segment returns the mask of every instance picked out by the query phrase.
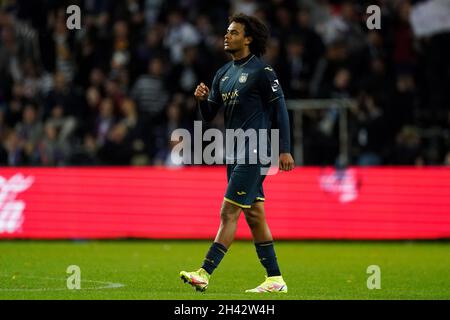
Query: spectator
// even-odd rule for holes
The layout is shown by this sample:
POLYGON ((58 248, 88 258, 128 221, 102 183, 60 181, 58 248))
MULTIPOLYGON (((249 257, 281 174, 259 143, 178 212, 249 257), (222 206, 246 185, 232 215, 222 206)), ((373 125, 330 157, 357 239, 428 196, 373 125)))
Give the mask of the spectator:
POLYGON ((130 62, 131 56, 133 49, 133 43, 130 42, 131 38, 129 34, 129 29, 128 25, 126 21, 121 20, 114 23, 114 36, 112 41, 111 56, 111 69, 113 70, 120 69, 124 67, 127 67, 130 62))
POLYGON ((127 132, 127 138, 130 142, 132 147, 133 157, 131 160, 134 164, 140 163, 141 164, 147 164, 150 162, 148 146, 151 142, 149 138, 151 137, 149 133, 149 129, 145 128, 144 124, 138 114, 135 102, 131 99, 127 98, 122 101, 120 108, 121 114, 124 117, 118 122, 126 128, 127 132))
MULTIPOLYGON (((26 105, 23 111, 22 116, 22 122, 20 122, 16 125, 15 130, 17 137, 19 141, 18 144, 19 150, 23 151, 24 155, 23 162, 28 164, 37 165, 39 164, 39 160, 37 152, 37 146, 39 142, 42 137, 43 131, 43 126, 38 117, 38 113, 37 106, 31 103, 26 105)), ((12 136, 12 145, 16 145, 14 141, 16 139, 12 136)), ((12 148, 14 149, 16 153, 15 147, 12 148)))
POLYGON ((205 78, 202 68, 198 60, 198 53, 196 47, 186 47, 183 51, 183 58, 182 62, 174 66, 171 73, 169 77, 170 89, 174 93, 178 92, 183 93, 187 95, 193 92, 200 81, 205 78))
POLYGON ((80 95, 77 89, 70 87, 70 85, 67 81, 65 74, 62 72, 55 72, 53 79, 53 89, 49 93, 45 100, 44 118, 48 117, 52 109, 56 105, 61 105, 64 110, 64 114, 68 115, 79 116, 85 113, 82 108, 83 104, 82 104, 80 95))
POLYGON ((325 87, 330 86, 336 73, 339 68, 346 68, 349 66, 348 55, 348 50, 346 46, 343 42, 335 42, 327 47, 327 52, 326 50, 325 56, 320 59, 317 64, 310 84, 311 96, 316 97, 320 95, 320 91, 325 87))
POLYGON ((136 50, 135 55, 137 59, 136 64, 136 70, 133 72, 137 75, 141 74, 141 70, 146 70, 149 63, 151 59, 168 56, 168 50, 163 47, 163 43, 164 27, 160 25, 155 25, 149 29, 146 35, 144 43, 139 46, 136 50))
POLYGON ((163 109, 168 99, 168 92, 167 92, 164 73, 165 73, 163 61, 161 58, 152 58, 148 65, 147 74, 140 76, 133 87, 131 92, 131 96, 137 103, 139 112, 142 113, 145 118, 147 123, 152 123, 156 117, 163 109))
POLYGON ((15 128, 19 138, 34 147, 39 140, 41 136, 42 132, 42 124, 38 117, 38 113, 37 106, 31 103, 26 105, 23 111, 22 116, 22 121, 17 124, 15 128))
POLYGON ((72 116, 64 114, 64 109, 61 105, 57 105, 52 109, 50 117, 46 120, 46 127, 50 127, 54 128, 56 133, 56 137, 59 143, 63 145, 65 144, 69 145, 69 140, 74 132, 76 128, 77 124, 76 118, 72 116))
POLYGON ((130 143, 129 138, 127 135, 127 129, 125 125, 121 124, 115 124, 108 133, 105 140, 103 144, 98 151, 98 155, 101 162, 106 165, 130 165, 133 153, 132 147, 130 143))
POLYGON ((300 38, 293 37, 289 39, 287 46, 287 59, 285 65, 286 70, 280 78, 284 76, 284 91, 287 97, 292 99, 303 98, 307 98, 309 95, 309 84, 314 68, 314 64, 306 57, 304 44, 300 38))
MULTIPOLYGON (((73 34, 69 33, 66 24, 66 15, 64 9, 59 9, 56 13, 55 22, 53 32, 53 36, 50 43, 50 47, 55 51, 51 53, 54 57, 53 64, 54 62, 54 70, 59 73, 63 74, 66 81, 71 82, 74 78, 75 66, 74 45, 74 41, 73 34)), ((45 48, 44 50, 49 49, 45 48)))
POLYGON ((351 109, 352 115, 355 117, 354 121, 355 126, 353 134, 353 143, 357 156, 355 163, 361 166, 370 166, 381 165, 383 161, 384 146, 387 139, 384 128, 384 116, 381 108, 375 104, 375 99, 371 96, 363 93, 359 98, 359 100, 355 107, 351 109))
POLYGON ((104 98, 100 105, 99 114, 96 123, 95 129, 95 133, 96 141, 98 146, 102 146, 106 141, 106 139, 112 128, 116 122, 114 115, 114 107, 113 102, 111 98, 104 98))
POLYGON ((66 164, 66 160, 69 155, 69 144, 65 143, 59 136, 57 127, 51 123, 46 123, 44 130, 44 137, 40 141, 38 145, 39 164, 45 166, 60 166, 66 164))
POLYGON ((23 166, 28 164, 28 158, 24 150, 23 143, 15 131, 11 131, 5 138, 4 148, 7 154, 7 164, 10 166, 23 166))
POLYGON ((24 91, 24 86, 20 83, 15 83, 12 90, 12 97, 10 101, 6 104, 7 108, 5 115, 5 122, 10 128, 14 128, 19 121, 20 121, 22 117, 23 105, 26 101, 24 91))
POLYGON ((421 151, 421 139, 417 128, 410 126, 404 126, 398 134, 395 141, 395 145, 393 149, 393 156, 392 154, 393 163, 399 165, 421 165, 423 162, 423 157, 421 151))
POLYGON ((232 12, 241 12, 248 15, 254 15, 256 11, 258 8, 258 3, 254 0, 232 0, 232 12))
POLYGON ((318 59, 323 55, 324 51, 324 47, 323 42, 319 35, 314 29, 311 20, 310 11, 306 8, 302 8, 296 12, 296 23, 293 28, 294 32, 299 38, 303 39, 303 43, 305 51, 305 59, 311 62, 314 68, 317 63, 318 59))
POLYGON ((182 62, 183 53, 183 49, 188 46, 194 46, 200 43, 200 35, 193 25, 189 23, 184 20, 184 15, 178 10, 174 10, 168 13, 168 29, 164 44, 170 51, 171 58, 172 62, 176 64, 182 62))
POLYGON ((155 149, 154 150, 154 158, 153 163, 156 165, 164 165, 167 163, 172 163, 171 156, 171 151, 176 144, 171 139, 171 135, 174 130, 179 128, 183 128, 183 120, 182 107, 180 103, 176 101, 172 101, 167 107, 165 113, 166 121, 159 125, 155 127, 154 132, 155 149))

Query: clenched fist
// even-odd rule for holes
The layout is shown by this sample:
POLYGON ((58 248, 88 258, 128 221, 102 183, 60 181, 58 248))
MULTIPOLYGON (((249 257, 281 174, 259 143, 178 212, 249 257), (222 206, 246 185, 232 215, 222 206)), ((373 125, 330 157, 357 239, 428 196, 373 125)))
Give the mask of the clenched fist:
POLYGON ((209 94, 209 89, 202 81, 197 87, 194 93, 195 98, 200 101, 203 101, 207 99, 209 94))

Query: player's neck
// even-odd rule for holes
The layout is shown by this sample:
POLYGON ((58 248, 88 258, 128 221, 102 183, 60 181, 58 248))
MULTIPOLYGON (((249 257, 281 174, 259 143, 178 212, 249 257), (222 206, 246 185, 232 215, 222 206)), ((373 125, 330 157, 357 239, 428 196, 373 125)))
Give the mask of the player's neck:
POLYGON ((251 53, 247 48, 233 53, 231 54, 233 61, 243 60, 251 55, 251 53))

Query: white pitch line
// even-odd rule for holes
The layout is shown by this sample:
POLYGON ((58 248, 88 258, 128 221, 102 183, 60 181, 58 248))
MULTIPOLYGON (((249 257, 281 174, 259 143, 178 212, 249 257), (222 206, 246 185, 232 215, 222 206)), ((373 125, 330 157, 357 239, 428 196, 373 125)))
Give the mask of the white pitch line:
MULTIPOLYGON (((104 286, 94 287, 82 287, 79 289, 70 290, 67 288, 9 288, 0 288, 0 291, 27 291, 31 292, 36 291, 36 292, 41 291, 58 291, 69 290, 69 291, 88 290, 114 289, 116 288, 125 287, 125 285, 120 283, 116 283, 103 281, 91 280, 84 280, 82 279, 79 281, 84 282, 104 284, 104 286)), ((31 276, 23 276, 21 275, 16 277, 25 278, 30 278, 46 280, 65 281, 68 279, 62 278, 41 277, 31 276)), ((12 276, 4 275, 0 275, 0 277, 10 277, 12 276)))

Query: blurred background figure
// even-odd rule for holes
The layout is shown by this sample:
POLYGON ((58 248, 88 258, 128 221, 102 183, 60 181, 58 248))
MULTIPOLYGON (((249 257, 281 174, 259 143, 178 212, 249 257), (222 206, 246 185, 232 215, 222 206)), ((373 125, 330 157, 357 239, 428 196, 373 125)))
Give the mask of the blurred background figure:
MULTIPOLYGON (((349 112, 350 165, 447 165, 450 146, 449 122, 450 96, 450 28, 447 23, 450 9, 446 1, 434 0, 373 1, 323 0, 256 1, 252 0, 210 1, 203 0, 187 1, 136 0, 122 1, 77 1, 83 15, 81 30, 67 30, 65 3, 42 1, 25 2, 16 0, 0 2, 0 162, 10 165, 90 165, 107 164, 128 165, 165 164, 173 144, 170 140, 171 129, 182 127, 192 131, 193 121, 200 118, 192 93, 197 82, 211 83, 214 71, 229 59, 223 48, 223 38, 230 15, 237 12, 256 15, 264 21, 272 32, 264 59, 275 68, 287 99, 311 99, 350 98, 355 102, 349 112), (381 30, 369 30, 366 25, 366 7, 374 4, 381 6, 381 30)), ((304 112, 303 135, 304 165, 335 165, 339 156, 339 119, 334 109, 304 112)), ((217 121, 204 127, 214 126, 223 130, 223 123, 217 121)), ((299 129, 294 124, 292 133, 299 129)))

